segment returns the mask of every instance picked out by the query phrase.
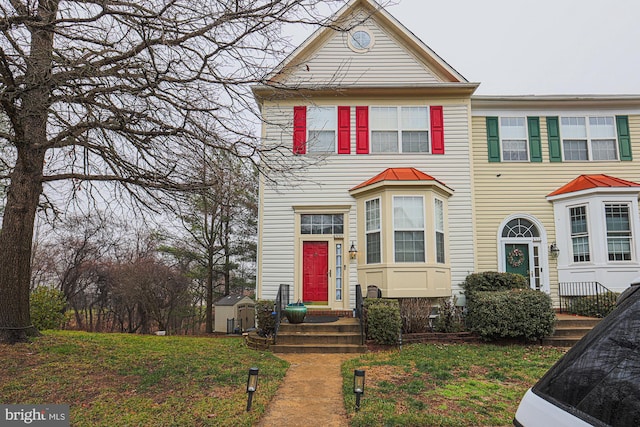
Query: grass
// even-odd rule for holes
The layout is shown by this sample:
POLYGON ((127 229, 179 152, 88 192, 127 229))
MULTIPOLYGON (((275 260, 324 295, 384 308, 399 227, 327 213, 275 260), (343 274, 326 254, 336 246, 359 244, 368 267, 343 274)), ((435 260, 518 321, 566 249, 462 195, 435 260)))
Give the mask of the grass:
MULTIPOLYGON (((0 345, 0 404, 70 404, 72 426, 251 426, 257 423, 284 378, 287 363, 269 353, 249 350, 239 338, 160 337, 125 334, 109 334, 58 331, 48 332, 30 344, 0 345), (253 366, 260 368, 258 392, 254 396, 252 412, 247 412, 245 387, 248 369, 253 366)), ((342 365, 344 400, 352 426, 510 426, 521 396, 563 354, 565 350, 538 346, 454 345, 412 344, 397 350, 368 353, 347 361, 342 365), (353 369, 366 369, 366 386, 360 412, 354 413, 355 399, 352 390, 353 369)))
POLYGON ((121 334, 97 334, 63 331, 50 332, 28 344, 0 345, 0 403, 41 404, 70 404, 72 426, 250 426, 256 423, 276 391, 286 371, 287 363, 268 353, 254 351, 247 348, 240 338, 161 337, 121 334), (251 412, 246 412, 247 398, 245 388, 248 369, 253 366, 260 368, 259 392, 255 394, 251 412))
POLYGON ((366 370, 366 386, 359 413, 352 412, 351 426, 510 426, 520 399, 544 372, 564 354, 564 349, 536 346, 506 346, 465 344, 461 345, 447 345, 415 344, 404 347, 401 351, 370 353, 348 361, 342 367, 344 381, 343 388, 345 404, 350 411, 356 405, 352 389, 353 369, 362 369, 366 370))

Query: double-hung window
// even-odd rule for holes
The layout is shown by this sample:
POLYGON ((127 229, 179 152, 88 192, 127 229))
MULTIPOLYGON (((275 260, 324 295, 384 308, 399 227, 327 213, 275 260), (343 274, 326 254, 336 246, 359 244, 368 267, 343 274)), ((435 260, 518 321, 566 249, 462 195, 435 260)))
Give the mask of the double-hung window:
POLYGON ((502 152, 502 161, 528 161, 528 150, 527 123, 525 117, 500 117, 500 132, 502 152))
POLYGON ((605 204, 605 214, 607 234, 607 248, 609 261, 627 261, 632 259, 631 254, 631 242, 632 236, 630 224, 629 206, 625 204, 605 204))
POLYGON ((366 264, 381 263, 381 213, 380 198, 365 201, 365 213, 366 253, 366 264))
POLYGON ((444 205, 443 201, 439 199, 435 199, 435 231, 436 253, 436 263, 445 263, 445 253, 444 218, 444 205))
POLYGON ((394 152, 411 153, 429 153, 429 109, 425 106, 391 107, 370 107, 371 152, 376 153, 394 152))
POLYGON ((424 205, 424 198, 419 196, 396 196, 393 198, 394 228, 394 240, 395 262, 425 262, 425 228, 424 205))
POLYGON ((569 161, 598 161, 617 160, 617 142, 615 121, 613 116, 605 116, 601 117, 561 117, 560 121, 562 142, 562 147, 564 160, 569 161))
POLYGON ((307 146, 308 153, 334 153, 336 150, 336 141, 337 115, 335 107, 309 107, 307 113, 307 127, 308 131, 307 146))
POLYGON ((590 261, 589 236, 587 219, 586 206, 579 206, 570 208, 571 238, 572 242, 573 262, 586 262, 590 261))

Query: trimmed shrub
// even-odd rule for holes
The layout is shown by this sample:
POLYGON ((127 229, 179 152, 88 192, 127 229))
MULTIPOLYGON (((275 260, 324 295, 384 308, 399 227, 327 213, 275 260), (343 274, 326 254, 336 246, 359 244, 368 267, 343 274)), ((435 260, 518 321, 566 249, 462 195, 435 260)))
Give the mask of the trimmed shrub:
POLYGON ((521 275, 513 273, 502 272, 486 271, 487 272, 474 273, 467 276, 462 284, 467 300, 473 299, 474 293, 486 291, 504 291, 514 289, 529 289, 527 279, 521 275))
POLYGON ((30 314, 32 323, 38 330, 57 329, 62 328, 65 317, 64 312, 66 304, 66 300, 63 293, 58 290, 44 286, 39 286, 30 293, 30 314))
POLYGON ((603 294, 597 296, 593 295, 588 296, 574 297, 571 300, 569 309, 569 313, 583 316, 605 318, 615 307, 619 293, 609 291, 603 294))
POLYGON ((275 302, 271 300, 257 300, 255 306, 257 323, 258 335, 265 337, 273 336, 275 329, 275 315, 273 314, 275 302))
POLYGON ((451 333, 464 331, 465 327, 462 307, 456 305, 457 297, 456 296, 448 299, 444 298, 439 301, 438 316, 434 322, 434 328, 436 332, 451 333))
POLYGON ((398 300, 402 322, 402 333, 422 333, 430 331, 429 318, 433 307, 431 298, 403 298, 398 300))
POLYGON ((402 323, 398 301, 393 299, 385 299, 377 298, 375 299, 365 299, 366 326, 367 338, 373 340, 375 343, 389 345, 397 344, 400 335, 402 323))
POLYGON ((473 332, 478 333, 484 340, 493 340, 503 338, 516 338, 534 341, 553 334, 556 320, 550 296, 542 292, 529 289, 514 289, 509 291, 489 292, 477 292, 472 300, 467 300, 467 313, 466 317, 467 327, 473 332))

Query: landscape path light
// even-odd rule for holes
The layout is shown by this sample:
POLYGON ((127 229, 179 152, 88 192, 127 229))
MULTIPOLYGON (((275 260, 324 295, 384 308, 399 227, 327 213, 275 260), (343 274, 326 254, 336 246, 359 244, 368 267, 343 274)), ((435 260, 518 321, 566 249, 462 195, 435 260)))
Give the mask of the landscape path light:
POLYGON ((246 411, 250 411, 252 402, 253 393, 256 391, 258 383, 258 377, 259 369, 254 367, 249 369, 246 390, 248 397, 246 411))
POLYGON ((356 397, 356 403, 355 410, 357 413, 360 409, 360 401, 361 397, 364 393, 365 375, 365 370, 354 369, 354 375, 353 390, 356 397))

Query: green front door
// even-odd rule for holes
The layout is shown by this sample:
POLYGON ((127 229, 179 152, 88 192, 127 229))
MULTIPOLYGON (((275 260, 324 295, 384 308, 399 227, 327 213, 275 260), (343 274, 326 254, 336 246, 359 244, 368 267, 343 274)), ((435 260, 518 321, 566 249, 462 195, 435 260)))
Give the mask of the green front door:
POLYGON ((507 272, 519 274, 523 276, 529 281, 529 244, 505 244, 505 263, 507 272))

